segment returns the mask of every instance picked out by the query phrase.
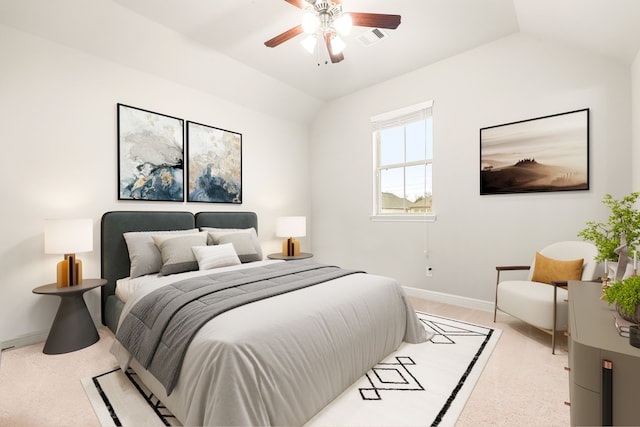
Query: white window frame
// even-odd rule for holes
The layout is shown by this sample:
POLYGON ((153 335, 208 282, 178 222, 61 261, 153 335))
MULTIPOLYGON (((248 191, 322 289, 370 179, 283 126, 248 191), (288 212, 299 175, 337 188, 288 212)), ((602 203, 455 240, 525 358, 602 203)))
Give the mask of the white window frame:
MULTIPOLYGON (((423 102, 371 117, 372 131, 373 157, 373 178, 374 182, 373 191, 373 212, 370 218, 373 221, 393 221, 400 222, 404 221, 413 222, 434 222, 436 219, 435 211, 424 213, 385 214, 379 213, 380 193, 380 179, 379 152, 380 148, 375 136, 376 130, 389 125, 396 121, 400 121, 414 114, 424 111, 428 116, 432 116, 433 100, 423 102)), ((433 171, 433 158, 424 162, 420 162, 420 164, 432 164, 432 173, 433 171)), ((404 166, 410 166, 414 162, 405 162, 404 166)))

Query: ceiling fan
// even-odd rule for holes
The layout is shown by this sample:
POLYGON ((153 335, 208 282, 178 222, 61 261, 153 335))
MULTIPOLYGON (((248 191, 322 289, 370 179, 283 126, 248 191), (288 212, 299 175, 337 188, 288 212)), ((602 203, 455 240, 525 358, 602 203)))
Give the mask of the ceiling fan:
POLYGON ((303 33, 309 34, 301 44, 312 54, 319 40, 323 40, 329 54, 332 63, 337 63, 344 59, 343 51, 345 44, 340 35, 344 36, 348 34, 352 26, 368 27, 390 29, 396 29, 401 23, 401 15, 380 14, 355 12, 343 13, 341 0, 284 0, 290 4, 304 10, 303 16, 300 24, 272 38, 264 43, 268 47, 275 47, 303 33))

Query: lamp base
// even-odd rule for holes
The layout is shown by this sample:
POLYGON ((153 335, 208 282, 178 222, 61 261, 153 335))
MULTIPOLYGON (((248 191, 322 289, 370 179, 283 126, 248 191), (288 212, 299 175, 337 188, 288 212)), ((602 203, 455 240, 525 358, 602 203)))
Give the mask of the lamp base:
POLYGON ((290 238, 282 242, 282 256, 300 256, 300 244, 298 240, 294 238, 290 238))
POLYGON ((65 254, 65 259, 61 261, 57 264, 57 287, 65 287, 77 285, 82 282, 82 260, 76 259, 74 255, 69 256, 65 254))

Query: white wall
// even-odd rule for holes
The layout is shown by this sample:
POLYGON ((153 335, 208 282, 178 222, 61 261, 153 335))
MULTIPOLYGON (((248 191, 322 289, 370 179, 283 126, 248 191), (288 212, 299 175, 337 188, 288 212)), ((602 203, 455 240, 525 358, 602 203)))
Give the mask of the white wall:
MULTIPOLYGON (((31 294, 32 288, 55 281, 55 265, 62 257, 44 254, 43 219, 55 217, 88 217, 94 220, 94 252, 78 256, 84 260, 84 277, 100 277, 99 224, 102 213, 112 210, 249 210, 258 212, 260 236, 268 251, 279 251, 280 241, 274 236, 275 218, 281 215, 308 215, 310 207, 307 140, 308 131, 305 125, 267 115, 140 71, 125 67, 0 25, 0 114, 1 122, 0 143, 2 148, 1 191, 2 214, 0 248, 0 342, 20 340, 35 335, 41 335, 48 330, 58 305, 58 298, 31 294), (194 203, 136 202, 117 201, 117 165, 116 106, 118 102, 242 133, 243 137, 243 205, 194 203)), ((99 319, 99 291, 93 291, 86 296, 94 317, 99 319)))
POLYGON ((631 189, 630 129, 631 81, 628 66, 524 35, 517 34, 335 101, 326 106, 313 124, 311 133, 312 179, 312 218, 313 250, 319 259, 398 278, 402 285, 484 301, 493 301, 496 265, 529 264, 536 250, 556 240, 575 239, 587 220, 607 218, 599 202, 607 191, 617 196, 625 194, 631 189), (479 128, 569 111, 590 107, 590 191, 488 196, 479 196, 479 128), (372 200, 372 148, 369 118, 374 115, 430 99, 434 100, 434 208, 438 216, 435 224, 370 222, 372 200), (433 278, 425 278, 425 265, 434 266, 433 278))

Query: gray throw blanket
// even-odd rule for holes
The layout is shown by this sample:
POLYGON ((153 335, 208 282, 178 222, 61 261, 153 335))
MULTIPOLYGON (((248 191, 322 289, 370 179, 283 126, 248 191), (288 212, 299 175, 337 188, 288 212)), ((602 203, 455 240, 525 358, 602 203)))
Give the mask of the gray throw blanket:
POLYGON ((236 307, 359 272, 321 264, 310 261, 292 261, 259 267, 197 277, 177 282, 158 289, 143 297, 130 311, 118 329, 116 338, 143 367, 151 372, 161 383, 169 395, 177 382, 186 350, 193 337, 204 324, 216 316, 236 307))

